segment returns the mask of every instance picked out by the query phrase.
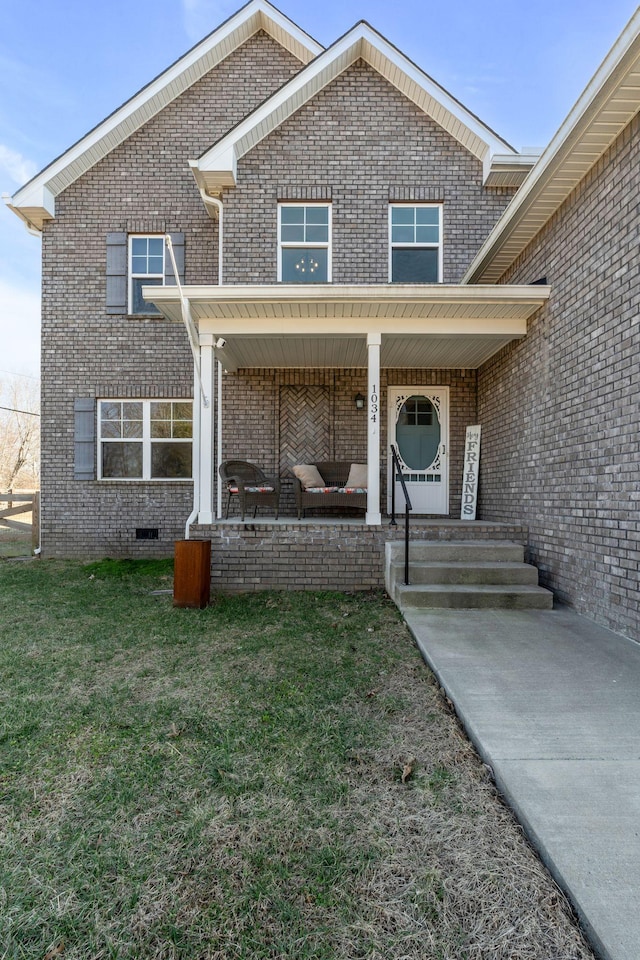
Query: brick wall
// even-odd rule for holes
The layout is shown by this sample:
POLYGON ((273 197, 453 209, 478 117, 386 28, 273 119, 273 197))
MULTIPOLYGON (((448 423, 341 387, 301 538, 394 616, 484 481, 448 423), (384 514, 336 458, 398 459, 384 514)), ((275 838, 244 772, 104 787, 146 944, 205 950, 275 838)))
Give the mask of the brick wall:
POLYGON ((503 279, 507 282, 530 282, 546 275, 552 291, 548 305, 530 323, 527 338, 502 350, 478 373, 478 411, 483 433, 480 491, 480 517, 510 521, 517 518, 528 524, 533 559, 540 569, 541 581, 579 611, 626 635, 640 639, 638 576, 640 561, 638 418, 640 331, 640 259, 638 253, 638 206, 640 186, 640 120, 638 116, 592 170, 503 279))
MULTIPOLYGON (((393 528, 386 524, 377 528, 355 523, 308 523, 304 525, 277 525, 257 521, 253 524, 219 524, 212 527, 192 528, 193 536, 212 539, 212 589, 221 592, 241 592, 268 589, 367 590, 384 588, 384 553, 386 541, 404 539, 403 521, 393 528)), ((505 540, 526 544, 527 528, 520 524, 499 525, 486 523, 465 524, 462 535, 459 522, 428 523, 415 520, 411 524, 411 539, 447 541, 460 539, 505 540)))
MULTIPOLYGON (((309 459, 324 459, 367 462, 367 429, 366 412, 355 410, 354 398, 357 392, 367 394, 367 370, 240 370, 237 375, 226 375, 223 382, 223 459, 247 459, 257 462, 268 474, 278 474, 280 439, 278 435, 280 390, 288 384, 310 385, 315 384, 327 386, 333 421, 328 457, 310 455, 309 459)), ((382 489, 383 509, 386 507, 387 469, 387 397, 388 387, 396 385, 446 386, 450 388, 450 429, 449 452, 450 474, 450 517, 460 517, 462 469, 466 426, 476 422, 476 370, 455 370, 383 369, 381 373, 381 415, 382 489)), ((284 480, 283 487, 283 514, 294 514, 294 505, 291 480, 284 480)), ((282 474, 291 477, 286 469, 282 474)))
MULTIPOLYGON (((300 68, 300 64, 263 32, 255 36, 61 194, 56 201, 56 219, 45 225, 43 240, 42 536, 43 556, 148 554, 179 537, 192 505, 192 486, 184 483, 105 483, 73 481, 73 401, 79 397, 189 397, 192 390, 192 362, 182 327, 162 320, 105 314, 106 235, 110 232, 185 232, 186 283, 211 283, 217 280, 217 228, 204 209, 188 164, 300 68), (159 527, 161 542, 136 542, 136 527, 159 527)), ((480 163, 370 68, 358 62, 241 161, 238 186, 225 197, 225 282, 275 282, 277 199, 330 194, 334 204, 334 282, 387 282, 388 206, 390 200, 442 200, 445 205, 445 281, 457 281, 509 199, 510 192, 482 190, 480 163)), ((366 391, 365 371, 245 372, 225 380, 225 456, 247 456, 275 469, 278 455, 278 395, 288 382, 328 382, 333 406, 332 441, 337 459, 365 460, 364 416, 356 418, 352 395, 366 391)), ((458 509, 464 425, 475 420, 475 373, 471 371, 385 371, 383 383, 451 384, 453 516, 458 509)))
POLYGON ((206 213, 187 162, 197 156, 301 67, 298 61, 262 32, 251 39, 60 195, 56 201, 56 219, 46 224, 43 234, 42 469, 42 543, 44 556, 95 555, 149 555, 160 548, 158 542, 135 541, 136 527, 159 527, 165 554, 172 540, 183 535, 184 522, 193 505, 192 483, 98 483, 73 480, 73 404, 75 397, 188 397, 192 394, 193 364, 183 328, 162 320, 106 315, 106 236, 109 231, 146 232, 185 231, 187 283, 217 280, 217 227, 206 213))
POLYGON ((237 187, 225 193, 225 283, 274 283, 277 278, 277 200, 330 199, 333 222, 333 283, 388 283, 388 210, 390 201, 435 201, 444 203, 444 282, 457 283, 479 247, 512 196, 512 191, 483 189, 481 163, 363 61, 358 61, 241 159, 238 164, 237 187))

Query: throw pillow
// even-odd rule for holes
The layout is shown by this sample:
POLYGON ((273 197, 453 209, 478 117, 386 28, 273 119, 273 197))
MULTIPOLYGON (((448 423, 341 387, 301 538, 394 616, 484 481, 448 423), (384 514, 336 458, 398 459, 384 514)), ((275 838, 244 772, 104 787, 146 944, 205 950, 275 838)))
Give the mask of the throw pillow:
POLYGON ((298 478, 305 489, 309 487, 325 487, 325 482, 317 468, 314 464, 299 464, 292 467, 294 475, 298 478))
POLYGON ((349 475, 345 486, 349 488, 367 488, 367 473, 368 471, 367 464, 352 463, 350 469, 349 475))

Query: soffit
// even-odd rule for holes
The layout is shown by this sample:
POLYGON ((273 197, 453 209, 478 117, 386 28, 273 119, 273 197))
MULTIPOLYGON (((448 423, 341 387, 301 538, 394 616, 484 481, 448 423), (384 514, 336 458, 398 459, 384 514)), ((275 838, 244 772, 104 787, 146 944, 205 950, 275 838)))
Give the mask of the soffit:
POLYGON ((501 138, 367 24, 362 21, 312 62, 197 160, 190 161, 198 185, 212 194, 218 193, 229 185, 229 175, 235 175, 236 162, 360 58, 364 60, 481 161, 485 164, 493 153, 516 155, 512 147, 501 138))
POLYGON ((54 217, 54 198, 118 146, 260 30, 264 30, 305 65, 324 49, 265 0, 253 0, 234 15, 64 153, 15 194, 9 205, 20 216, 37 229, 41 229, 44 221, 54 217))
MULTIPOLYGON (((285 285, 256 287, 182 287, 199 332, 227 341, 217 355, 228 370, 244 367, 367 367, 367 333, 382 334, 381 363, 386 367, 408 368, 449 367, 477 368, 505 344, 526 334, 528 319, 549 299, 549 287, 533 286, 473 287, 453 285, 431 285, 319 286, 315 288, 285 285)), ((176 287, 144 287, 145 298, 157 305, 165 317, 182 323, 181 301, 176 287)))
POLYGON ((498 281, 629 123, 640 109, 640 8, 633 17, 574 107, 483 245, 464 277, 464 281, 470 283, 494 283, 498 281))
MULTIPOLYGON (((367 367, 366 337, 306 337, 298 336, 248 337, 229 333, 225 348, 216 353, 226 370, 249 368, 323 368, 350 369, 367 367)), ((386 368, 406 369, 453 368, 475 369, 512 340, 521 338, 524 333, 504 335, 465 335, 437 336, 428 334, 399 337, 383 335, 381 349, 381 367, 386 368)))

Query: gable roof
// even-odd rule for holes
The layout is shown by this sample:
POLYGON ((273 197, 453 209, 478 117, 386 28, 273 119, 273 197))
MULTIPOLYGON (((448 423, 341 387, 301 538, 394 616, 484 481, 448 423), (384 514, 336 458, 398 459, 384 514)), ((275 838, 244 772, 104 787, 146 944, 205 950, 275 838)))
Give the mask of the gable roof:
POLYGON ((264 30, 305 65, 324 49, 266 0, 251 0, 247 4, 66 151, 15 193, 7 205, 33 229, 41 231, 44 221, 55 217, 55 198, 60 193, 240 46, 260 30, 264 30))
POLYGON ((463 278, 464 283, 494 283, 498 281, 633 118, 640 108, 640 8, 638 8, 596 73, 521 187, 487 238, 463 278))
POLYGON ((421 70, 367 23, 361 21, 304 68, 200 157, 190 162, 198 186, 213 196, 226 187, 235 185, 237 161, 360 58, 365 61, 479 159, 484 165, 486 178, 490 171, 491 157, 498 154, 517 157, 516 151, 443 88, 421 70))

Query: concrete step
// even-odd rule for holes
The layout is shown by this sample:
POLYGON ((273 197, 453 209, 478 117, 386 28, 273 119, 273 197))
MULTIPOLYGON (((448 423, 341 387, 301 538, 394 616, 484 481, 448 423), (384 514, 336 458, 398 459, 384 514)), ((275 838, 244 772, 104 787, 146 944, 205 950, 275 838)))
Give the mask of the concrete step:
POLYGON ((399 583, 395 585, 394 598, 400 608, 452 608, 465 609, 469 608, 520 609, 553 609, 553 593, 541 587, 530 585, 508 585, 494 584, 454 585, 426 584, 406 585, 399 583))
MULTIPOLYGON (((503 561, 452 562, 438 561, 431 562, 419 561, 410 561, 409 579, 411 584, 521 584, 538 585, 538 571, 535 566, 521 562, 503 561)), ((404 562, 393 561, 390 568, 391 582, 397 585, 404 581, 404 562)))
MULTIPOLYGON (((524 562, 524 547, 520 544, 509 541, 494 541, 473 540, 469 541, 410 541, 410 561, 443 562, 524 562)), ((386 545, 387 558, 391 562, 395 561, 404 562, 404 541, 389 541, 386 545)))

